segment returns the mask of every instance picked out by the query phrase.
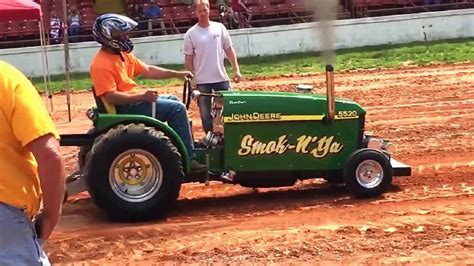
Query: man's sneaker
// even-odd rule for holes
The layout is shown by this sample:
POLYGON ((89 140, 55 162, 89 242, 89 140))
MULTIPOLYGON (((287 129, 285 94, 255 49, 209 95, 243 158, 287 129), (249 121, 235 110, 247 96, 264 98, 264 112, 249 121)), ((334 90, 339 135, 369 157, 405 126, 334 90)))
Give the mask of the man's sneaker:
POLYGON ((197 161, 193 159, 193 160, 190 161, 190 172, 193 174, 200 173, 198 174, 204 173, 204 174, 208 171, 208 167, 206 165, 202 164, 197 161))
POLYGON ((206 147, 203 142, 203 140, 198 140, 200 141, 194 141, 194 148, 206 148, 206 147))

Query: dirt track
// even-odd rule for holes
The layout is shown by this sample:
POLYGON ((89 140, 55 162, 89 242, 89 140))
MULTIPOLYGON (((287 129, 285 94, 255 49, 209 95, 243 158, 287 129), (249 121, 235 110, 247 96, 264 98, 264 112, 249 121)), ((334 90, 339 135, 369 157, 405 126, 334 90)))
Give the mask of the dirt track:
MULTIPOLYGON (((54 263, 93 262, 101 264, 166 262, 205 263, 263 263, 267 262, 292 263, 310 262, 371 263, 451 263, 470 264, 474 262, 474 63, 466 64, 417 67, 395 70, 376 70, 336 73, 337 96, 357 100, 368 112, 366 129, 393 141, 397 147, 396 158, 412 166, 412 177, 396 179, 392 190, 380 198, 369 200, 354 200, 340 187, 330 187, 321 180, 303 182, 292 188, 266 189, 253 190, 236 186, 213 183, 209 186, 198 184, 184 184, 176 209, 166 220, 143 224, 116 224, 107 222, 100 212, 84 194, 81 200, 71 199, 64 207, 64 214, 59 226, 45 248, 54 263)), ((83 133, 91 126, 84 114, 86 109, 94 104, 91 93, 73 94, 73 123, 66 123, 65 96, 55 96, 55 120, 62 133, 83 133)), ((268 90, 291 91, 297 83, 313 83, 322 94, 324 86, 324 75, 318 74, 246 81, 234 86, 239 90, 268 90)), ((76 168, 75 148, 63 149, 69 172, 76 168)), ((196 106, 192 106, 191 112, 197 136, 200 125, 196 115, 196 106)), ((181 93, 179 88, 170 88, 167 92, 181 93)))

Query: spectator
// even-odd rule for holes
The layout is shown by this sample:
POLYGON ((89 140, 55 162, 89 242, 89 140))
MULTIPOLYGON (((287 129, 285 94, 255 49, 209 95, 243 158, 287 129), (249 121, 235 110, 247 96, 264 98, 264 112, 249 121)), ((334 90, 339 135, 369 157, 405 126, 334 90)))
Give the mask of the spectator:
POLYGON ((250 27, 247 17, 249 16, 250 11, 241 0, 231 0, 230 10, 228 11, 232 14, 234 21, 238 24, 238 28, 241 28, 250 27))
POLYGON ((43 249, 43 242, 49 238, 60 217, 62 201, 64 196, 64 166, 59 149, 58 134, 52 121, 48 114, 43 101, 30 81, 19 71, 7 63, 0 61, 0 117, 0 168, 3 173, 0 178, 0 265, 50 265, 47 257, 43 249), (38 216, 41 205, 43 214, 38 216))
MULTIPOLYGON (((240 82, 241 75, 236 54, 228 31, 222 23, 210 21, 209 14, 209 4, 208 0, 197 0, 196 5, 196 13, 198 20, 197 24, 191 27, 186 33, 184 37, 184 46, 183 50, 185 55, 185 67, 195 75, 195 80, 198 90, 202 92, 209 93, 213 91, 230 90, 230 82, 224 66, 224 56, 226 55, 232 65, 234 82, 240 82)), ((198 102, 200 111, 203 128, 206 133, 212 130, 213 126, 210 110, 211 108, 211 101, 210 97, 200 97, 198 102)))
POLYGON ((231 0, 217 0, 217 6, 223 5, 221 6, 226 6, 228 7, 230 3, 229 1, 231 0))
POLYGON ((423 0, 424 5, 437 5, 441 4, 441 0, 423 0))
MULTIPOLYGON (((136 3, 133 3, 129 12, 129 16, 138 23, 138 30, 141 32, 141 31, 145 31, 147 28, 147 22, 143 21, 146 19, 145 16, 144 11, 140 4, 136 3)), ((142 33, 137 34, 140 36, 142 36, 142 33)))
POLYGON ((138 21, 142 20, 144 18, 144 14, 143 9, 139 3, 133 3, 129 11, 129 15, 133 20, 138 21))
POLYGON ((155 0, 150 0, 148 5, 145 9, 144 14, 145 12, 145 18, 149 20, 148 25, 149 35, 152 35, 153 26, 154 22, 159 22, 160 26, 162 30, 162 34, 166 35, 167 33, 165 29, 166 28, 164 22, 162 18, 161 9, 156 3, 155 0))
POLYGON ((71 13, 69 17, 68 16, 69 30, 69 35, 72 43, 76 41, 76 37, 74 36, 78 36, 80 33, 80 16, 78 11, 74 6, 71 10, 71 13))
POLYGON ((437 6, 441 4, 441 0, 423 0, 423 5, 429 8, 427 9, 430 10, 437 11, 441 9, 439 8, 441 7, 437 6), (435 5, 435 7, 433 8, 428 6, 430 6, 431 5, 435 5))
POLYGON ((55 10, 52 10, 51 12, 50 23, 50 43, 53 44, 59 44, 60 42, 61 31, 62 27, 62 23, 60 19, 56 14, 55 10))
POLYGON ((230 6, 229 5, 229 0, 217 0, 217 6, 219 13, 219 22, 223 23, 226 27, 227 28, 232 29, 230 28, 234 28, 233 24, 237 24, 237 21, 234 22, 234 18, 232 13, 231 10, 232 10, 230 6))

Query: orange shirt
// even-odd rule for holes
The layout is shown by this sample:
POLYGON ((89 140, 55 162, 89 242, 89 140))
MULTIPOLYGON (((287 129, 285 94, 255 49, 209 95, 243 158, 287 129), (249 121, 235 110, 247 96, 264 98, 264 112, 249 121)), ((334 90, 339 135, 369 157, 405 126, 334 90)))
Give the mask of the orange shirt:
POLYGON ((92 61, 90 69, 90 73, 96 96, 101 96, 108 92, 114 91, 127 92, 135 90, 138 86, 133 79, 138 75, 141 74, 145 64, 131 53, 121 53, 125 61, 122 61, 120 55, 108 53, 100 49, 92 61))
POLYGON ((37 163, 33 155, 25 146, 34 140, 44 135, 53 134, 56 138, 60 138, 43 102, 35 88, 31 83, 22 73, 12 66, 0 60, 0 182, 0 202, 19 208, 25 208, 30 217, 38 213, 42 197, 39 178, 38 174, 37 163))

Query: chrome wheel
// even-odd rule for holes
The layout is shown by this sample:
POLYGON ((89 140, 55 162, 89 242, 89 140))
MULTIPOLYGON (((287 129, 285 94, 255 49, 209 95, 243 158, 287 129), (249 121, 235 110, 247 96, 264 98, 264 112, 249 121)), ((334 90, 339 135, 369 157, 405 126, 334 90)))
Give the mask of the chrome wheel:
POLYGON ((367 188, 373 188, 379 186, 382 181, 384 177, 384 173, 382 165, 378 162, 374 160, 365 160, 358 165, 356 169, 356 177, 357 181, 362 187, 367 188))
POLYGON ((122 199, 129 202, 143 202, 148 200, 154 196, 159 190, 163 181, 163 170, 161 165, 157 158, 150 153, 142 149, 132 149, 124 152, 117 156, 113 162, 109 171, 109 184, 116 195, 122 199))

